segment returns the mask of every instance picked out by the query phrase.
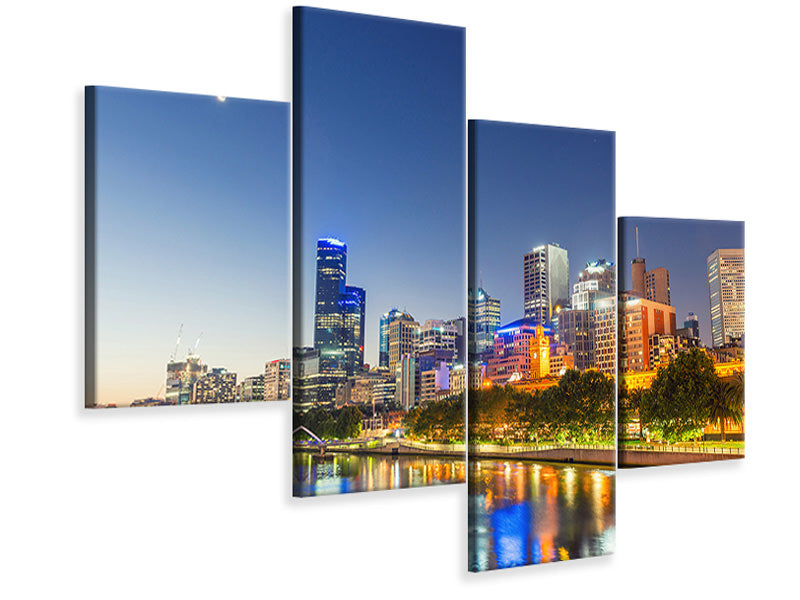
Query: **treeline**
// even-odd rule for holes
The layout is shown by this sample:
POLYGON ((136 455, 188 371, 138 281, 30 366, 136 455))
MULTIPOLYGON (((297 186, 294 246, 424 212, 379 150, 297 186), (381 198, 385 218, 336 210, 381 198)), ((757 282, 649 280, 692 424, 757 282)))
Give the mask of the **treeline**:
POLYGON ((403 421, 407 437, 443 443, 451 443, 464 442, 464 413, 463 392, 457 396, 427 403, 410 409, 404 417, 403 421))
POLYGON ((552 441, 560 443, 613 443, 615 435, 615 386, 613 378, 597 371, 579 372, 575 370, 568 370, 554 387, 529 392, 515 389, 511 386, 474 390, 469 391, 470 442, 491 441, 537 443, 552 441))
MULTIPOLYGON (((339 410, 316 407, 305 413, 294 412, 294 428, 304 426, 323 440, 346 439, 358 437, 362 430, 363 413, 357 407, 348 406, 339 410)), ((304 432, 301 431, 297 433, 296 439, 312 439, 304 432)))
POLYGON ((724 442, 726 418, 740 425, 744 414, 744 374, 740 371, 735 377, 724 380, 719 378, 708 355, 700 349, 693 349, 688 352, 680 353, 668 366, 660 368, 650 388, 629 391, 622 385, 619 394, 619 418, 621 427, 638 416, 643 437, 646 430, 649 439, 671 443, 700 439, 707 424, 718 424, 724 442))

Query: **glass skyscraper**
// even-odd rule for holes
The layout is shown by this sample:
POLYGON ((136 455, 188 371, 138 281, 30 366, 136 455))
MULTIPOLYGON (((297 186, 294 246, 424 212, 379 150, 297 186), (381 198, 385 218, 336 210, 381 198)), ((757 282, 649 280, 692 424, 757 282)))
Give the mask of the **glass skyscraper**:
POLYGON ((322 238, 317 241, 315 314, 314 319, 314 349, 319 352, 319 369, 317 383, 317 403, 326 404, 334 401, 337 386, 363 367, 364 327, 366 291, 361 288, 345 285, 347 248, 345 243, 333 238, 322 238))

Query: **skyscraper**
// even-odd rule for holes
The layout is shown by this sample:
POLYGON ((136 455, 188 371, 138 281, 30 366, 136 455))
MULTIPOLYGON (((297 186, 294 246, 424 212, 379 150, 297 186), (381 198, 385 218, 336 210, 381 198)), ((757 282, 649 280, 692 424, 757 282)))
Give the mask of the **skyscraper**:
POLYGON ((396 320, 404 320, 410 322, 414 321, 413 317, 407 312, 401 311, 396 308, 392 308, 391 310, 383 314, 380 320, 379 343, 379 367, 389 367, 389 329, 392 322, 396 320))
POLYGON ((317 382, 317 402, 328 403, 334 400, 336 386, 363 366, 364 321, 366 292, 362 289, 345 285, 347 248, 342 241, 332 238, 322 238, 317 241, 316 272, 316 298, 314 322, 314 348, 319 351, 319 376, 317 382))
POLYGON ((494 333, 500 325, 500 300, 489 296, 482 287, 478 289, 474 297, 470 292, 469 304, 470 354, 470 360, 479 360, 482 355, 491 349, 493 343, 494 333))
POLYGON ((711 318, 712 343, 714 347, 720 347, 727 343, 741 339, 744 334, 745 325, 744 312, 745 273, 744 268, 744 248, 740 249, 716 249, 707 257, 707 269, 711 318))
POLYGON ((554 243, 536 247, 524 256, 524 318, 532 318, 541 323, 549 323, 557 307, 565 307, 569 305, 569 262, 567 250, 554 243))
POLYGON ((664 267, 660 267, 644 272, 645 281, 645 293, 644 297, 649 300, 663 304, 671 305, 669 270, 664 267))

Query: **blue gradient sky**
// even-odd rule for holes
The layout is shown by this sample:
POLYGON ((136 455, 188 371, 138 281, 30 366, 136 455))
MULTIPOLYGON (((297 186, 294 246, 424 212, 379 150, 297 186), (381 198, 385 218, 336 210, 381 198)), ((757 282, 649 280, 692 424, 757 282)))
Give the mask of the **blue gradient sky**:
POLYGON ((485 292, 501 300, 501 323, 505 324, 523 317, 523 256, 535 246, 555 242, 568 251, 570 274, 570 289, 587 262, 601 258, 614 262, 615 218, 614 181, 614 134, 610 132, 485 121, 475 121, 475 262, 476 285, 482 280, 485 292))
POLYGON ((348 245, 347 284, 366 288, 366 320, 365 363, 377 364, 379 318, 392 307, 406 309, 417 319, 464 317, 465 295, 465 168, 464 29, 315 9, 296 9, 295 18, 302 14, 301 57, 302 74, 295 95, 294 123, 302 127, 303 137, 294 140, 302 169, 302 200, 302 221, 299 230, 301 254, 295 257, 302 286, 299 318, 302 330, 298 345, 313 345, 313 325, 316 239, 329 236, 343 240, 348 245))
POLYGON ((632 217, 621 218, 622 225, 620 236, 620 260, 624 274, 620 273, 620 281, 626 290, 631 289, 630 261, 636 257, 635 230, 639 228, 639 255, 646 259, 647 270, 663 266, 669 270, 671 303, 676 309, 676 321, 680 328, 688 312, 694 312, 699 318, 700 333, 703 343, 710 347, 712 343, 711 334, 707 271, 707 256, 717 248, 744 248, 744 221, 723 221, 632 217))
POLYGON ((239 379, 263 372, 265 361, 290 356, 288 172, 288 104, 207 96, 97 87, 96 116, 97 148, 96 174, 97 194, 97 402, 124 405, 134 399, 154 396, 165 381, 166 369, 181 322, 185 327, 178 357, 182 358, 203 332, 198 351, 205 363, 237 372, 239 379))

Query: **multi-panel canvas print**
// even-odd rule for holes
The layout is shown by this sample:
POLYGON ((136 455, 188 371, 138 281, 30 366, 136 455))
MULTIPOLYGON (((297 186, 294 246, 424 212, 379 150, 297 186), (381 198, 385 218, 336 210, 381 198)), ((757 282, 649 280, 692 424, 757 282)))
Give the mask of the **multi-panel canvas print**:
POLYGON ((294 8, 294 150, 293 259, 294 263, 293 494, 306 496, 465 482, 464 409, 466 334, 465 311, 465 36, 462 28, 310 8, 294 8))
POLYGON ((744 254, 744 222, 726 221, 625 217, 619 219, 619 309, 620 331, 619 358, 619 467, 637 467, 744 458, 745 259, 744 254))
POLYGON ((283 103, 104 87, 86 88, 86 404, 88 408, 246 402, 288 399, 290 391, 289 146, 289 104, 283 103))
POLYGON ((469 267, 468 546, 470 571, 481 571, 596 556, 613 552, 615 536, 616 269, 614 264, 615 138, 612 132, 482 121, 469 121, 469 267))

